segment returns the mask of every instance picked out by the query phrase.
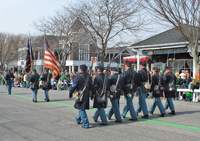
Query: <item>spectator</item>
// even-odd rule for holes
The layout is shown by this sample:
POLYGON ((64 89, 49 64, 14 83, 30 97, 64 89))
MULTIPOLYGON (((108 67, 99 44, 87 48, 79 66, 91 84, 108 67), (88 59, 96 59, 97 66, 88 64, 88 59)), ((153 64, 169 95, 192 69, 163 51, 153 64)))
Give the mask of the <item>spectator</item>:
MULTIPOLYGON (((188 89, 189 85, 192 81, 192 78, 191 78, 189 73, 186 73, 185 87, 185 89, 188 89)), ((191 98, 191 95, 189 96, 186 95, 186 101, 191 101, 190 96, 191 98)))
POLYGON ((191 81, 192 83, 192 78, 191 78, 189 73, 186 73, 186 80, 185 87, 188 88, 188 86, 190 83, 191 81))
MULTIPOLYGON (((193 81, 193 85, 191 86, 193 90, 195 89, 199 89, 199 80, 195 78, 193 81)), ((198 102, 198 92, 193 92, 193 96, 192 101, 194 102, 198 102)))
POLYGON ((185 79, 184 78, 186 75, 185 70, 182 70, 180 75, 181 79, 185 79))
POLYGON ((190 70, 186 70, 185 72, 186 74, 191 72, 188 71, 190 70))
POLYGON ((15 87, 18 81, 18 76, 16 71, 14 74, 14 85, 15 87))
POLYGON ((164 71, 162 66, 160 66, 160 72, 162 76, 164 75, 164 71))
MULTIPOLYGON (((176 72, 175 74, 176 78, 176 82, 177 88, 181 88, 182 83, 183 85, 183 80, 181 78, 179 74, 179 72, 176 72)), ((175 95, 175 100, 179 100, 179 92, 176 92, 175 95)))
POLYGON ((29 75, 26 75, 25 79, 26 83, 26 88, 28 89, 30 85, 29 79, 29 75))

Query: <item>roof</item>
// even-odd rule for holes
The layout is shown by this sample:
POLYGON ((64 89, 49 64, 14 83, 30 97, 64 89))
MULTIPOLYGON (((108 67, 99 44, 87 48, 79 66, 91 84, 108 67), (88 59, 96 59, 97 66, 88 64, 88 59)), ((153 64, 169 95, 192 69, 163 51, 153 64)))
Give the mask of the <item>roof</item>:
POLYGON ((77 32, 82 28, 84 28, 85 30, 85 28, 79 19, 77 18, 74 22, 70 28, 71 32, 77 32))
POLYGON ((124 51, 127 47, 114 47, 112 48, 107 48, 107 51, 110 52, 118 52, 116 53, 124 51))
MULTIPOLYGON (((174 28, 170 29, 166 31, 151 37, 139 42, 132 45, 131 46, 131 47, 138 46, 154 45, 161 44, 179 43, 180 42, 187 42, 187 40, 177 28, 174 28)), ((200 41, 200 36, 199 39, 200 41)))
POLYGON ((130 55, 134 55, 138 54, 127 47, 116 47, 114 48, 110 48, 106 49, 108 50, 108 53, 116 53, 116 54, 115 58, 119 57, 120 53, 125 52, 123 51, 127 50, 127 53, 130 55))
MULTIPOLYGON (((37 37, 32 40, 32 46, 35 47, 44 47, 44 36, 39 36, 37 37)), ((46 36, 49 46, 51 46, 51 47, 56 45, 57 47, 59 45, 58 41, 59 37, 55 36, 47 35, 46 36)))

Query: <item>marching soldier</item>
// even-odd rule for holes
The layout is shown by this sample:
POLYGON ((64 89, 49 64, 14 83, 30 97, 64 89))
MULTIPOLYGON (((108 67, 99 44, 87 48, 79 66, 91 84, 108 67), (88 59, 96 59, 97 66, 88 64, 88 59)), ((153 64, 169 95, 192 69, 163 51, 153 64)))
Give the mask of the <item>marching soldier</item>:
POLYGON ((134 106, 133 105, 133 101, 134 95, 137 89, 138 76, 137 72, 132 69, 131 67, 131 63, 130 61, 126 61, 126 65, 125 66, 126 70, 123 74, 123 77, 122 75, 123 81, 125 86, 123 90, 125 95, 125 97, 127 101, 125 105, 123 111, 122 116, 124 119, 127 113, 129 109, 130 110, 130 114, 132 118, 128 120, 135 121, 137 121, 137 116, 135 112, 134 106))
POLYGON ((7 82, 7 86, 9 95, 11 95, 11 89, 13 81, 15 77, 14 76, 11 72, 10 69, 6 75, 5 79, 7 82))
POLYGON ((48 93, 51 88, 52 88, 51 85, 51 80, 52 74, 50 73, 48 67, 45 71, 45 72, 42 76, 41 80, 44 82, 43 85, 42 89, 44 90, 45 94, 45 99, 44 99, 46 102, 50 102, 49 95, 48 93))
POLYGON ((82 128, 89 128, 89 123, 87 115, 85 111, 87 109, 89 109, 89 94, 90 94, 89 90, 91 91, 93 90, 92 79, 86 71, 87 70, 87 66, 85 65, 80 65, 80 72, 79 74, 75 79, 72 85, 70 91, 69 96, 71 99, 73 94, 76 90, 79 91, 83 91, 83 97, 81 102, 76 102, 74 106, 75 108, 79 110, 79 115, 75 118, 78 125, 82 120, 83 124, 82 128), (83 90, 84 88, 84 92, 83 90))
POLYGON ((170 71, 171 67, 168 66, 164 69, 166 69, 165 72, 164 78, 165 84, 165 89, 166 87, 165 92, 166 102, 165 107, 164 105, 165 110, 168 109, 169 106, 171 110, 171 113, 168 114, 175 115, 175 110, 174 105, 172 99, 173 97, 174 99, 175 95, 176 89, 175 91, 176 83, 176 76, 170 71), (169 85, 170 83, 174 83, 170 86, 169 85))
POLYGON ((120 75, 118 73, 117 68, 112 68, 111 72, 111 76, 109 77, 110 83, 110 92, 111 90, 109 97, 111 101, 112 105, 112 106, 108 112, 106 116, 107 116, 109 120, 110 120, 113 114, 115 114, 115 118, 116 118, 115 122, 122 123, 122 121, 119 108, 119 104, 120 96, 122 92, 121 90, 123 89, 123 79, 121 79, 120 75))
POLYGON ((150 85, 151 83, 151 77, 146 68, 146 62, 142 61, 141 63, 140 61, 140 66, 141 70, 138 72, 139 78, 139 101, 138 106, 136 112, 137 116, 141 111, 142 109, 144 116, 141 116, 141 118, 148 118, 148 116, 149 118, 148 111, 146 103, 146 99, 145 101, 147 94, 147 93, 144 87, 144 83, 148 81, 149 81, 150 85))
POLYGON ((94 103, 93 108, 97 108, 96 112, 94 114, 93 118, 96 123, 99 116, 100 116, 102 121, 102 122, 98 124, 101 125, 107 125, 107 121, 105 112, 104 108, 106 108, 107 104, 107 100, 106 96, 107 94, 107 90, 109 91, 110 84, 109 81, 108 77, 103 73, 104 67, 100 65, 99 67, 98 65, 98 75, 95 77, 94 82, 94 91, 93 95, 95 92, 94 99, 94 103))
POLYGON ((33 96, 33 102, 36 103, 37 101, 37 94, 39 87, 39 77, 40 77, 38 73, 36 73, 36 69, 33 69, 33 74, 30 79, 30 82, 33 83, 31 84, 35 86, 32 88, 33 96))
POLYGON ((167 116, 166 115, 165 113, 166 113, 165 111, 162 103, 160 97, 162 97, 165 84, 164 86, 164 80, 162 76, 158 74, 158 68, 156 67, 153 68, 153 72, 152 81, 151 90, 153 93, 153 95, 154 99, 153 104, 149 110, 149 113, 152 114, 153 114, 156 107, 157 105, 160 111, 161 115, 158 116, 163 117, 167 116), (154 88, 157 87, 157 90, 154 88))

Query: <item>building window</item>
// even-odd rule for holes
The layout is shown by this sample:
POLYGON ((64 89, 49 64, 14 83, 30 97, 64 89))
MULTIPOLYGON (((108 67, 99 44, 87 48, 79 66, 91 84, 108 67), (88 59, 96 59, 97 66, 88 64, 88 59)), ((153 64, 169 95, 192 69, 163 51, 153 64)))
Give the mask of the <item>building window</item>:
POLYGON ((40 53, 39 58, 40 59, 44 59, 44 52, 38 52, 40 53))
POLYGON ((19 53, 19 60, 26 60, 26 50, 21 50, 17 53, 19 53))
POLYGON ((193 60, 191 59, 183 59, 185 60, 181 59, 180 60, 170 61, 168 62, 169 66, 171 66, 173 70, 174 73, 179 72, 180 74, 182 70, 189 70, 190 74, 191 77, 193 74, 193 60))
POLYGON ((33 59, 38 60, 38 51, 33 52, 35 53, 34 57, 36 58, 33 59))
POLYGON ((89 61, 90 54, 89 45, 90 44, 83 44, 85 45, 80 45, 79 50, 79 60, 84 60, 89 61))

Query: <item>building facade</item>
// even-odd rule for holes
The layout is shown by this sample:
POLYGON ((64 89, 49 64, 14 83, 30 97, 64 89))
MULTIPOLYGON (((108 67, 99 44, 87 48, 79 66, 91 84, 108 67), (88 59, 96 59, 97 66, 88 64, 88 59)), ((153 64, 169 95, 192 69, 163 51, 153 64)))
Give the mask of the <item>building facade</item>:
MULTIPOLYGON (((91 57, 96 57, 97 59, 96 63, 93 64, 93 66, 96 66, 100 64, 99 57, 100 52, 101 54, 101 49, 95 46, 87 32, 87 31, 84 27, 79 20, 75 20, 74 24, 73 24, 69 33, 69 37, 65 40, 58 38, 60 37, 46 35, 47 40, 52 49, 54 54, 59 62, 60 62, 64 61, 65 63, 63 71, 75 72, 80 70, 80 65, 85 64, 88 66, 88 70, 89 70, 92 63, 91 62, 91 57), (60 56, 59 51, 64 51, 62 50, 67 50, 69 54, 66 59, 61 57, 60 56)), ((115 48, 108 48, 107 51, 107 55, 104 60, 104 66, 105 68, 109 66, 110 68, 115 67, 119 67, 123 68, 124 64, 123 59, 123 57, 127 56, 134 55, 134 52, 130 49, 126 47, 119 47, 115 48)), ((37 72, 42 73, 44 70, 44 36, 40 36, 33 39, 31 44, 35 61, 32 68, 36 68, 37 72)), ((26 53, 27 47, 23 47, 18 49, 18 61, 12 62, 8 65, 11 68, 15 67, 15 70, 20 70, 24 71, 25 70, 26 62, 26 53), (14 66, 12 65, 15 64, 14 66)))
MULTIPOLYGON (((157 35, 151 37, 147 39, 132 45, 129 48, 137 52, 137 56, 131 56, 127 58, 123 58, 126 59, 134 59, 134 58, 138 60, 142 59, 146 59, 148 66, 148 67, 151 71, 153 67, 160 67, 164 68, 166 66, 171 66, 174 72, 181 72, 181 70, 189 70, 191 76, 195 76, 193 61, 193 57, 192 57, 190 48, 189 43, 185 38, 180 32, 178 29, 174 28, 171 29, 157 35)), ((137 66, 139 69, 139 61, 137 61, 137 66)), ((200 45, 199 43, 198 50, 200 53, 200 45)), ((199 40, 200 42, 200 38, 199 36, 199 40)))

